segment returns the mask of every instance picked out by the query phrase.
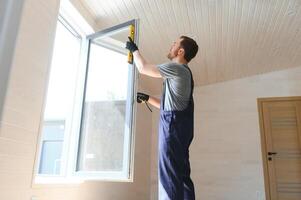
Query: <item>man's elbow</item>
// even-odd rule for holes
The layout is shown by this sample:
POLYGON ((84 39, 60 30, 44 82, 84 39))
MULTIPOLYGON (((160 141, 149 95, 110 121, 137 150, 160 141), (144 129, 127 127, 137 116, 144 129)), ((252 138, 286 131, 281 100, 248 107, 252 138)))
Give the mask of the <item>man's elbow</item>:
POLYGON ((141 65, 138 71, 142 74, 147 75, 149 75, 149 70, 144 66, 146 65, 141 65))
POLYGON ((139 73, 144 74, 146 73, 145 70, 146 69, 142 66, 138 68, 139 73))
POLYGON ((137 68, 140 74, 141 72, 142 74, 145 73, 145 68, 143 63, 136 62, 138 63, 135 63, 137 68))
POLYGON ((153 66, 145 63, 146 64, 143 64, 139 65, 138 69, 139 73, 149 76, 158 78, 162 78, 162 77, 158 69, 154 67, 154 64, 153 66))

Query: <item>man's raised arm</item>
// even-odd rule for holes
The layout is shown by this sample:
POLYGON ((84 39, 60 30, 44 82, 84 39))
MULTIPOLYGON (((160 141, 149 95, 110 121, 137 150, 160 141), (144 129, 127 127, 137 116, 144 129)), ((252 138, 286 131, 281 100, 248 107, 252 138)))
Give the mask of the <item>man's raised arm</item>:
POLYGON ((148 63, 143 57, 140 53, 137 46, 129 36, 129 40, 126 44, 126 48, 133 53, 134 61, 137 67, 139 72, 146 75, 151 77, 160 78, 162 77, 156 65, 148 63))

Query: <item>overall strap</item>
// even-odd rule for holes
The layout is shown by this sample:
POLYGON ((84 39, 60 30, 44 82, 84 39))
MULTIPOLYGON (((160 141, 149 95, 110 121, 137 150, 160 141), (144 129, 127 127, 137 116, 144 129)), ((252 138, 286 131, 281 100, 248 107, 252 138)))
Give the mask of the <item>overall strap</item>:
POLYGON ((193 98, 194 83, 193 76, 191 71, 189 67, 187 66, 189 65, 184 64, 185 67, 189 70, 191 77, 191 87, 190 100, 194 99, 193 98))
POLYGON ((165 89, 166 85, 166 80, 164 80, 163 83, 163 94, 165 95, 162 95, 161 100, 161 108, 162 106, 161 110, 164 110, 165 99, 166 91, 166 87, 165 89))

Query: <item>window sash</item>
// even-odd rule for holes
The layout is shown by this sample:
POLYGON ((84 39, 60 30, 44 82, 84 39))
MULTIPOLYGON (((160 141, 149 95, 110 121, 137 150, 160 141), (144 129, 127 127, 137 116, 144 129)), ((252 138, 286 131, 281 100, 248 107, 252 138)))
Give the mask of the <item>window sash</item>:
MULTIPOLYGON (((87 180, 100 180, 107 181, 105 180, 124 181, 132 181, 133 177, 134 141, 134 137, 135 117, 136 109, 134 105, 135 101, 134 99, 135 93, 137 89, 137 74, 136 69, 133 64, 129 64, 129 68, 130 68, 128 76, 128 83, 127 87, 129 92, 127 93, 126 110, 126 114, 125 127, 129 127, 125 131, 124 135, 123 162, 124 169, 122 172, 108 171, 81 171, 77 170, 77 165, 79 157, 79 147, 81 135, 81 129, 82 123, 86 89, 87 84, 88 64, 90 53, 90 46, 93 39, 104 37, 114 34, 119 31, 123 30, 131 25, 134 25, 136 30, 138 29, 138 20, 132 20, 112 27, 87 36, 83 41, 82 50, 81 68, 82 72, 79 73, 86 76, 82 76, 78 82, 82 83, 76 91, 81 91, 78 95, 81 100, 77 102, 76 111, 74 112, 79 113, 75 120, 73 124, 76 124, 77 134, 75 137, 78 141, 75 141, 75 148, 72 154, 73 160, 73 172, 72 176, 83 178, 87 180)), ((135 30, 135 41, 137 44, 138 38, 138 34, 135 30)), ((105 47, 115 51, 117 49, 112 49, 107 46, 105 47)), ((128 54, 122 53, 126 56, 128 54)))

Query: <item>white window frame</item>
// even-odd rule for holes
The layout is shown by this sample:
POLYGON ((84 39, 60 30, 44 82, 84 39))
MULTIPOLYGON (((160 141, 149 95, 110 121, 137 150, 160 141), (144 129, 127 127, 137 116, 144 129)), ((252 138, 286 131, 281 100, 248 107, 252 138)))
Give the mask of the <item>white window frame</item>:
MULTIPOLYGON (((44 120, 42 115, 41 123, 39 133, 39 137, 38 152, 36 156, 35 171, 32 185, 39 184, 79 184, 86 180, 92 180, 122 182, 133 182, 134 170, 134 156, 136 117, 136 102, 134 97, 137 90, 138 74, 134 64, 129 64, 130 69, 129 78, 129 86, 131 89, 128 98, 130 99, 127 103, 126 113, 129 113, 126 123, 128 123, 130 128, 124 136, 128 138, 123 141, 130 141, 127 143, 125 142, 127 152, 124 152, 124 158, 129 157, 129 163, 125 166, 129 166, 121 173, 114 172, 110 173, 106 172, 84 172, 76 171, 77 167, 78 150, 79 144, 82 113, 82 108, 84 101, 86 76, 89 52, 90 41, 94 38, 108 35, 121 28, 131 25, 131 24, 135 26, 135 42, 138 43, 138 25, 139 21, 135 19, 118 25, 87 36, 87 33, 92 33, 92 28, 90 29, 86 27, 83 29, 79 29, 80 26, 73 24, 77 20, 70 21, 70 15, 66 15, 66 13, 61 11, 58 20, 74 35, 81 39, 81 45, 79 65, 77 73, 77 81, 76 90, 74 101, 74 107, 72 115, 69 120, 66 118, 66 129, 64 137, 64 142, 62 156, 62 161, 60 175, 46 175, 38 174, 38 170, 40 164, 42 136, 42 129, 44 120), (127 146, 129 142, 131 146, 127 146)), ((43 112, 44 112, 46 104, 45 102, 43 112)))
MULTIPOLYGON (((64 142, 62 150, 62 160, 60 174, 58 175, 51 175, 39 174, 39 169, 42 150, 43 129, 44 119, 44 112, 46 107, 46 103, 47 91, 45 94, 45 100, 43 108, 43 112, 40 125, 39 132, 39 138, 38 151, 36 159, 35 170, 35 174, 34 179, 32 184, 56 184, 77 183, 81 183, 84 181, 70 176, 71 173, 68 170, 69 150, 71 147, 69 142, 72 137, 72 117, 73 113, 70 113, 66 120, 65 127, 64 142)), ((84 33, 74 29, 72 25, 67 21, 61 13, 60 13, 58 17, 58 22, 56 23, 61 23, 72 35, 80 40, 80 50, 83 42, 83 37, 84 33)), ((79 63, 77 68, 77 75, 79 72, 79 63)), ((47 86, 48 88, 50 77, 49 75, 47 86)), ((78 59, 78 63, 81 61, 78 59)), ((81 55, 81 51, 80 53, 79 55, 81 55)))
MULTIPOLYGON (((128 76, 130 81, 128 83, 128 88, 130 88, 127 98, 128 99, 126 109, 126 113, 125 135, 124 144, 126 151, 124 151, 123 159, 123 165, 127 166, 123 172, 108 172, 110 171, 102 172, 85 172, 77 171, 77 162, 79 149, 75 148, 73 154, 73 160, 74 160, 72 168, 73 173, 72 176, 82 178, 86 180, 118 181, 123 182, 133 182, 134 164, 134 151, 135 137, 136 102, 134 96, 136 96, 137 86, 138 79, 137 78, 137 72, 136 67, 132 64, 128 64, 130 69, 128 76), (130 142, 130 146, 128 145, 130 142)), ((83 109, 85 91, 86 89, 87 69, 89 57, 90 45, 92 40, 96 38, 104 37, 115 33, 129 27, 131 25, 135 25, 135 34, 134 41, 138 44, 138 20, 134 19, 126 22, 103 30, 93 34, 89 35, 83 40, 82 55, 82 61, 81 66, 87 66, 81 68, 82 71, 78 74, 82 75, 78 81, 82 85, 79 85, 76 91, 81 91, 76 95, 76 99, 81 99, 76 104, 75 112, 78 113, 74 120, 73 124, 77 124, 75 128, 72 132, 79 133, 73 138, 77 138, 79 140, 74 141, 75 147, 79 147, 79 141, 81 130, 82 109, 83 109)), ((110 49, 123 54, 126 56, 127 54, 119 51, 115 49, 110 49)))

